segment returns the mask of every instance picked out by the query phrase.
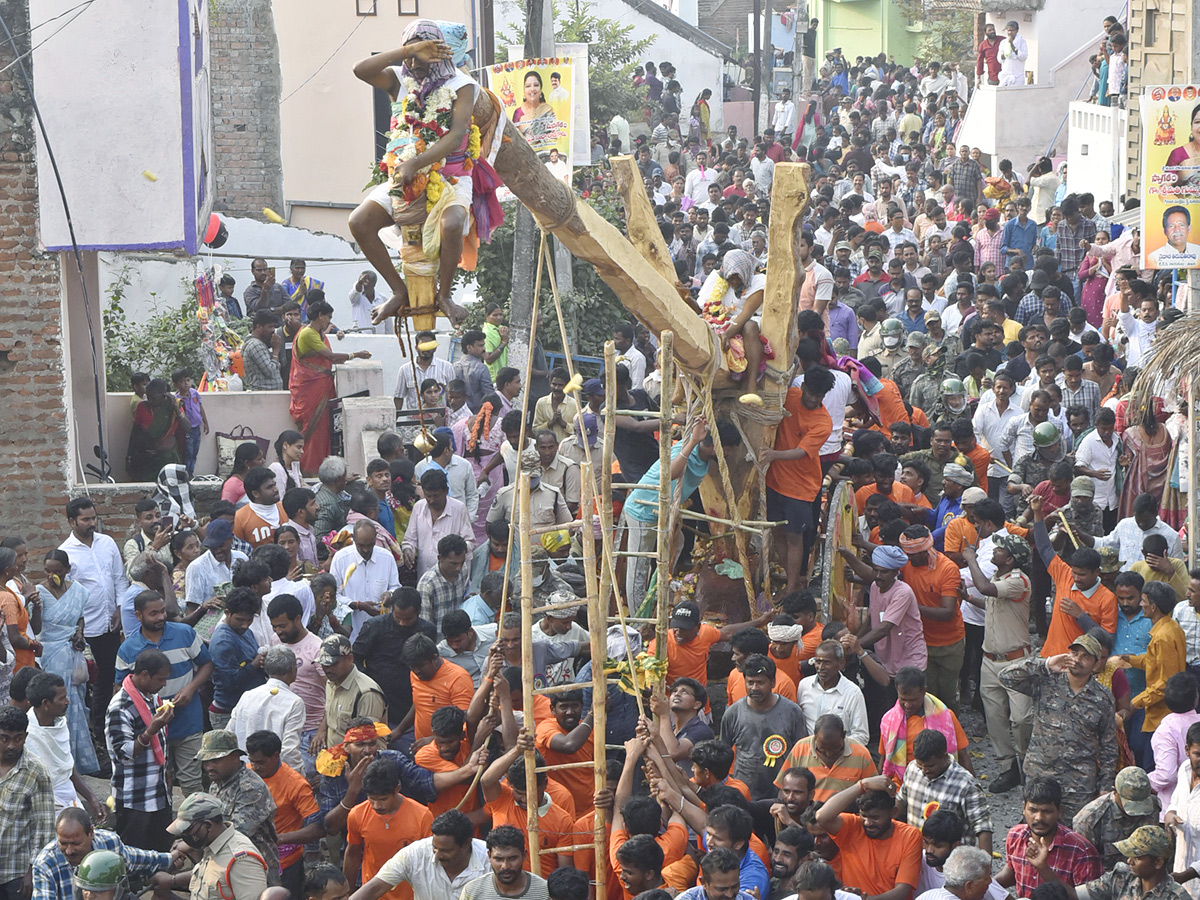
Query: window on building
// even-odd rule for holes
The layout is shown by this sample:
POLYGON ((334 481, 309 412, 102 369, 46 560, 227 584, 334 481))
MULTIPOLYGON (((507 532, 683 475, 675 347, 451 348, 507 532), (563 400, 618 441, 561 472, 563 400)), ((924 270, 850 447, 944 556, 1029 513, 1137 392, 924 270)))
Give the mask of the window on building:
POLYGON ((1158 12, 1155 10, 1148 9, 1145 11, 1144 44, 1147 47, 1152 47, 1157 44, 1158 36, 1158 12))
POLYGON ((398 0, 398 11, 400 16, 416 16, 420 15, 419 8, 419 0, 398 0))
POLYGON ((356 11, 358 16, 374 16, 378 14, 377 6, 378 0, 356 0, 356 11))

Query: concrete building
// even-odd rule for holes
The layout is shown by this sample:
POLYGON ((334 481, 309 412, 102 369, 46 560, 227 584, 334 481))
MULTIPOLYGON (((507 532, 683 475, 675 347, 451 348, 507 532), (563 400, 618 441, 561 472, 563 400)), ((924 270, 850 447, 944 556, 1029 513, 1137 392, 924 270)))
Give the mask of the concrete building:
POLYGON ((1017 21, 1030 50, 1025 66, 1030 84, 1004 87, 981 85, 973 91, 958 141, 978 148, 989 158, 993 171, 1001 156, 1011 159, 1015 168, 1022 172, 1041 155, 1065 155, 1067 150, 1067 110, 1069 102, 1086 97, 1091 84, 1090 56, 1094 54, 1103 33, 1102 21, 1113 9, 1105 0, 1053 0, 1013 7, 1002 0, 985 0, 983 7, 986 22, 994 25, 1001 35, 1008 20, 1017 21))

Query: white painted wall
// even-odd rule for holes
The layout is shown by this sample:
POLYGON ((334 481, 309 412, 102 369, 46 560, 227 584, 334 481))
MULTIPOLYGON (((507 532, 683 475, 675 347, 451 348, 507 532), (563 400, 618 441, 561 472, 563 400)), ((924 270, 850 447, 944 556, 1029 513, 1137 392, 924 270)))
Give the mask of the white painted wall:
POLYGON ((1127 165, 1125 141, 1127 134, 1127 111, 1085 102, 1070 103, 1070 115, 1067 156, 1068 166, 1068 187, 1074 189, 1077 184, 1081 190, 1092 191, 1098 203, 1106 199, 1114 202, 1114 206, 1119 209, 1118 199, 1124 193, 1127 165))
MULTIPOLYGON (((207 67, 207 0, 162 0, 149 4, 135 0, 110 0, 70 12, 79 5, 73 0, 29 0, 35 47, 32 58, 36 93, 50 144, 57 158, 79 246, 86 249, 140 246, 195 248, 200 222, 206 220, 211 202, 211 148, 207 67)), ((70 247, 71 239, 45 142, 37 132, 42 242, 49 248, 70 247)))
MULTIPOLYGON (((677 68, 677 78, 682 88, 685 109, 704 88, 712 88, 713 96, 709 101, 711 109, 711 131, 723 131, 722 96, 722 58, 698 47, 686 38, 661 27, 658 23, 639 13, 635 7, 624 0, 596 0, 592 5, 592 13, 597 16, 617 20, 622 26, 633 25, 631 36, 634 40, 651 39, 650 44, 644 54, 644 60, 670 60, 677 68)), ((494 7, 496 33, 524 33, 525 4, 516 0, 496 0, 494 7)), ((683 10, 686 16, 686 2, 683 10)))
MULTIPOLYGON (((101 307, 107 305, 109 293, 124 271, 130 278, 122 305, 130 322, 140 322, 169 307, 177 306, 183 295, 183 279, 194 280, 198 272, 211 265, 219 265, 237 280, 236 295, 240 298, 245 287, 251 282, 250 265, 254 256, 262 256, 279 271, 279 281, 287 278, 292 257, 304 258, 308 263, 307 274, 326 282, 326 293, 335 310, 334 321, 341 328, 353 327, 348 293, 362 271, 370 268, 352 244, 335 235, 314 233, 298 228, 233 217, 224 219, 230 238, 222 248, 196 257, 176 257, 169 253, 143 252, 97 253, 101 307)), ((334 341, 339 353, 367 349, 383 366, 383 391, 392 393, 399 369, 405 361, 395 336, 358 334, 334 341)), ((450 359, 450 331, 447 319, 437 319, 441 355, 450 359)), ((473 288, 459 289, 457 301, 468 304, 478 299, 473 288)))

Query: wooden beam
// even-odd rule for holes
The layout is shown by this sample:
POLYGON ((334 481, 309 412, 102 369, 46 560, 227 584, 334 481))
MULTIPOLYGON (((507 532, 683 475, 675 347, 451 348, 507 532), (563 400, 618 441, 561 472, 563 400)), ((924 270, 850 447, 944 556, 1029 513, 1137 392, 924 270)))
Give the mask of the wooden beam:
POLYGON ((678 279, 668 247, 645 189, 642 176, 633 156, 626 155, 609 158, 618 192, 622 199, 626 214, 626 231, 630 242, 659 272, 665 280, 674 284, 681 297, 698 315, 701 310, 678 279))
MULTIPOLYGON (((669 329, 675 333, 676 358, 687 370, 699 373, 707 370, 713 362, 715 343, 711 329, 680 296, 674 285, 675 279, 667 280, 658 267, 641 255, 619 231, 585 203, 578 203, 572 191, 552 176, 511 122, 506 121, 503 142, 495 161, 495 169, 505 184, 532 213, 542 226, 552 233, 576 256, 592 264, 605 282, 612 288, 623 305, 655 334, 669 329)), ((492 104, 485 93, 476 108, 477 122, 492 104)))
MULTIPOLYGON (((799 340, 796 322, 800 292, 805 276, 804 270, 797 263, 803 213, 808 204, 809 194, 807 182, 809 167, 801 163, 781 163, 776 166, 771 195, 771 212, 768 237, 767 283, 763 298, 761 332, 775 350, 775 359, 768 364, 769 368, 781 372, 789 368, 799 340)), ((760 393, 769 408, 781 408, 788 384, 771 379, 769 370, 761 384, 760 393)), ((769 437, 773 441, 775 429, 771 427, 769 437)))

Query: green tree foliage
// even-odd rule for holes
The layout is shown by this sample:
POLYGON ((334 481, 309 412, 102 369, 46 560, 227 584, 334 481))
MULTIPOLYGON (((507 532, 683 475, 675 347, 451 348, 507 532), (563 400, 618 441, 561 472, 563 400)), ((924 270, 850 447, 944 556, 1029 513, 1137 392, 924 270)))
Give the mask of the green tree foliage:
MULTIPOLYGON (((189 278, 181 279, 181 299, 175 303, 159 303, 154 295, 154 314, 143 323, 130 322, 124 309, 124 302, 132 279, 126 268, 109 289, 103 316, 107 391, 131 391, 131 374, 144 371, 154 377, 169 378, 172 371, 179 368, 189 369, 197 383, 203 372, 200 324, 196 314, 198 302, 194 284, 189 278)), ((247 320, 235 320, 231 327, 245 338, 247 331, 247 320)))

